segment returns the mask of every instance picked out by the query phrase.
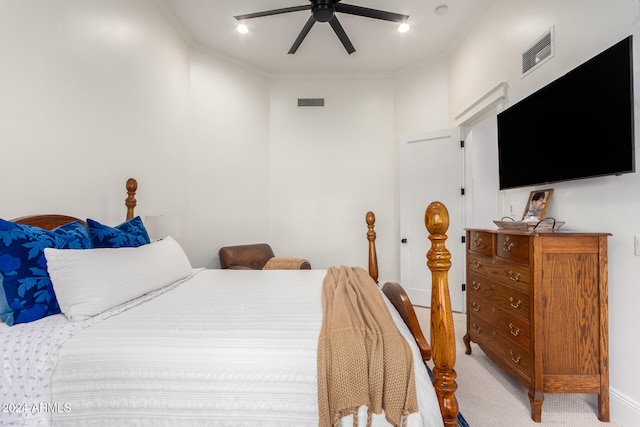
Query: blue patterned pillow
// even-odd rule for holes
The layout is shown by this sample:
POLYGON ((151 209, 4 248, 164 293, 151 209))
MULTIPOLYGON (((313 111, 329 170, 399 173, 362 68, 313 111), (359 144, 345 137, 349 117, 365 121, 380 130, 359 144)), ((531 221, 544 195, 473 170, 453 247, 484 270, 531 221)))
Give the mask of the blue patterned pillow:
POLYGON ((12 222, 0 219, 0 317, 9 325, 30 322, 54 314, 60 313, 60 311, 47 270, 44 248, 48 247, 62 249, 85 249, 90 247, 90 240, 84 225, 79 221, 67 224, 50 231, 39 228, 12 222))
POLYGON ((138 216, 117 226, 113 227, 109 227, 91 219, 86 219, 87 227, 93 248, 100 248, 137 247, 151 242, 146 229, 140 217, 138 216))

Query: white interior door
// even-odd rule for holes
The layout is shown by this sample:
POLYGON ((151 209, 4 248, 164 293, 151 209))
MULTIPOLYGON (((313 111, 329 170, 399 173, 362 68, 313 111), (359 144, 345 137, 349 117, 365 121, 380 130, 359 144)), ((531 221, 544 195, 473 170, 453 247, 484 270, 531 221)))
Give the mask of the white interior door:
POLYGON ((464 246, 461 239, 463 232, 463 197, 460 192, 463 187, 463 150, 460 145, 460 129, 456 128, 427 134, 411 140, 402 141, 400 152, 400 175, 401 261, 401 282, 413 303, 420 306, 431 306, 431 273, 426 265, 426 254, 431 246, 424 221, 425 211, 430 202, 439 201, 446 205, 450 218, 446 247, 451 254, 452 267, 449 273, 449 285, 451 296, 452 310, 460 312, 465 312, 464 293, 462 289, 464 273, 464 246))

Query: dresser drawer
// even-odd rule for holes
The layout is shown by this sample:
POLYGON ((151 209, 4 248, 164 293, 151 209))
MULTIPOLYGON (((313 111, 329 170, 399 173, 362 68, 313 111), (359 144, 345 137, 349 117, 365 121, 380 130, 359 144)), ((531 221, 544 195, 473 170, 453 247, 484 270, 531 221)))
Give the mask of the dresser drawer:
POLYGON ((468 240, 469 250, 473 252, 481 254, 485 254, 491 256, 493 255, 493 234, 488 232, 474 230, 469 232, 468 240))
POLYGON ((467 305, 468 305, 467 310, 469 314, 475 317, 483 317, 486 321, 491 322, 493 321, 494 314, 496 310, 492 303, 485 299, 474 294, 468 296, 467 305))
POLYGON ((492 324, 497 332, 501 333, 511 341, 527 349, 530 349, 531 338, 530 325, 529 320, 514 316, 505 311, 496 309, 492 314, 492 324))
POLYGON ((467 258, 467 274, 472 272, 477 274, 482 275, 488 278, 492 276, 492 274, 494 263, 494 258, 480 254, 473 253, 469 252, 467 258))
POLYGON ((525 263, 529 263, 529 235, 524 235, 497 234, 496 239, 496 255, 502 258, 517 262, 525 263))
POLYGON ((490 258, 469 253, 467 260, 467 272, 483 276, 496 282, 515 287, 522 292, 529 293, 530 273, 529 266, 525 264, 520 264, 513 262, 507 261, 497 258, 490 258))
POLYGON ((532 360, 531 353, 518 345, 514 345, 513 342, 507 340, 499 334, 495 338, 497 345, 495 348, 496 352, 500 353, 506 362, 523 375, 530 378, 532 370, 532 360))
POLYGON ((468 309, 473 310, 472 302, 474 298, 481 297, 493 306, 511 315, 516 316, 526 321, 530 320, 530 298, 528 292, 522 292, 510 286, 505 286, 490 279, 473 273, 468 273, 468 300, 470 303, 468 309))
POLYGON ((530 378, 531 367, 532 363, 531 353, 524 347, 518 344, 501 333, 491 324, 482 318, 470 313, 469 318, 469 334, 472 341, 476 342, 482 346, 486 346, 491 351, 497 354, 508 364, 514 369, 524 376, 530 378))

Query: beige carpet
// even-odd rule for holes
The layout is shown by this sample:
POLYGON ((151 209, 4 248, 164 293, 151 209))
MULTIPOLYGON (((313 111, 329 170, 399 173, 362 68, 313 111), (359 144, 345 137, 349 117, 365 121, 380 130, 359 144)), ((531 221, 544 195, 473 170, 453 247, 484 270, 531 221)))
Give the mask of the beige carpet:
MULTIPOLYGON (((544 427, 548 426, 583 427, 623 427, 615 423, 602 423, 597 418, 596 397, 591 395, 561 394, 545 394, 542 412, 542 423, 532 422, 530 415, 530 409, 527 391, 517 380, 501 371, 488 359, 477 345, 472 344, 472 355, 466 355, 462 337, 466 330, 465 314, 454 313, 454 322, 456 333, 456 366, 458 390, 456 394, 461 412, 471 427, 506 427, 535 426, 544 427)), ((416 306, 416 312, 426 337, 429 337, 429 309, 416 306)))

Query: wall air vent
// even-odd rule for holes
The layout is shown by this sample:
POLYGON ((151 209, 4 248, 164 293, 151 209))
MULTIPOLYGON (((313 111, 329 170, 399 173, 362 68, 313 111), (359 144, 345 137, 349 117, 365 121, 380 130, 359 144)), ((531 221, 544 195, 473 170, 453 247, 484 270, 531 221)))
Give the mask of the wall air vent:
POLYGON ((554 56, 554 32, 552 27, 529 47, 522 55, 522 78, 548 60, 554 56))
POLYGON ((298 98, 298 107, 324 107, 324 98, 298 98))

